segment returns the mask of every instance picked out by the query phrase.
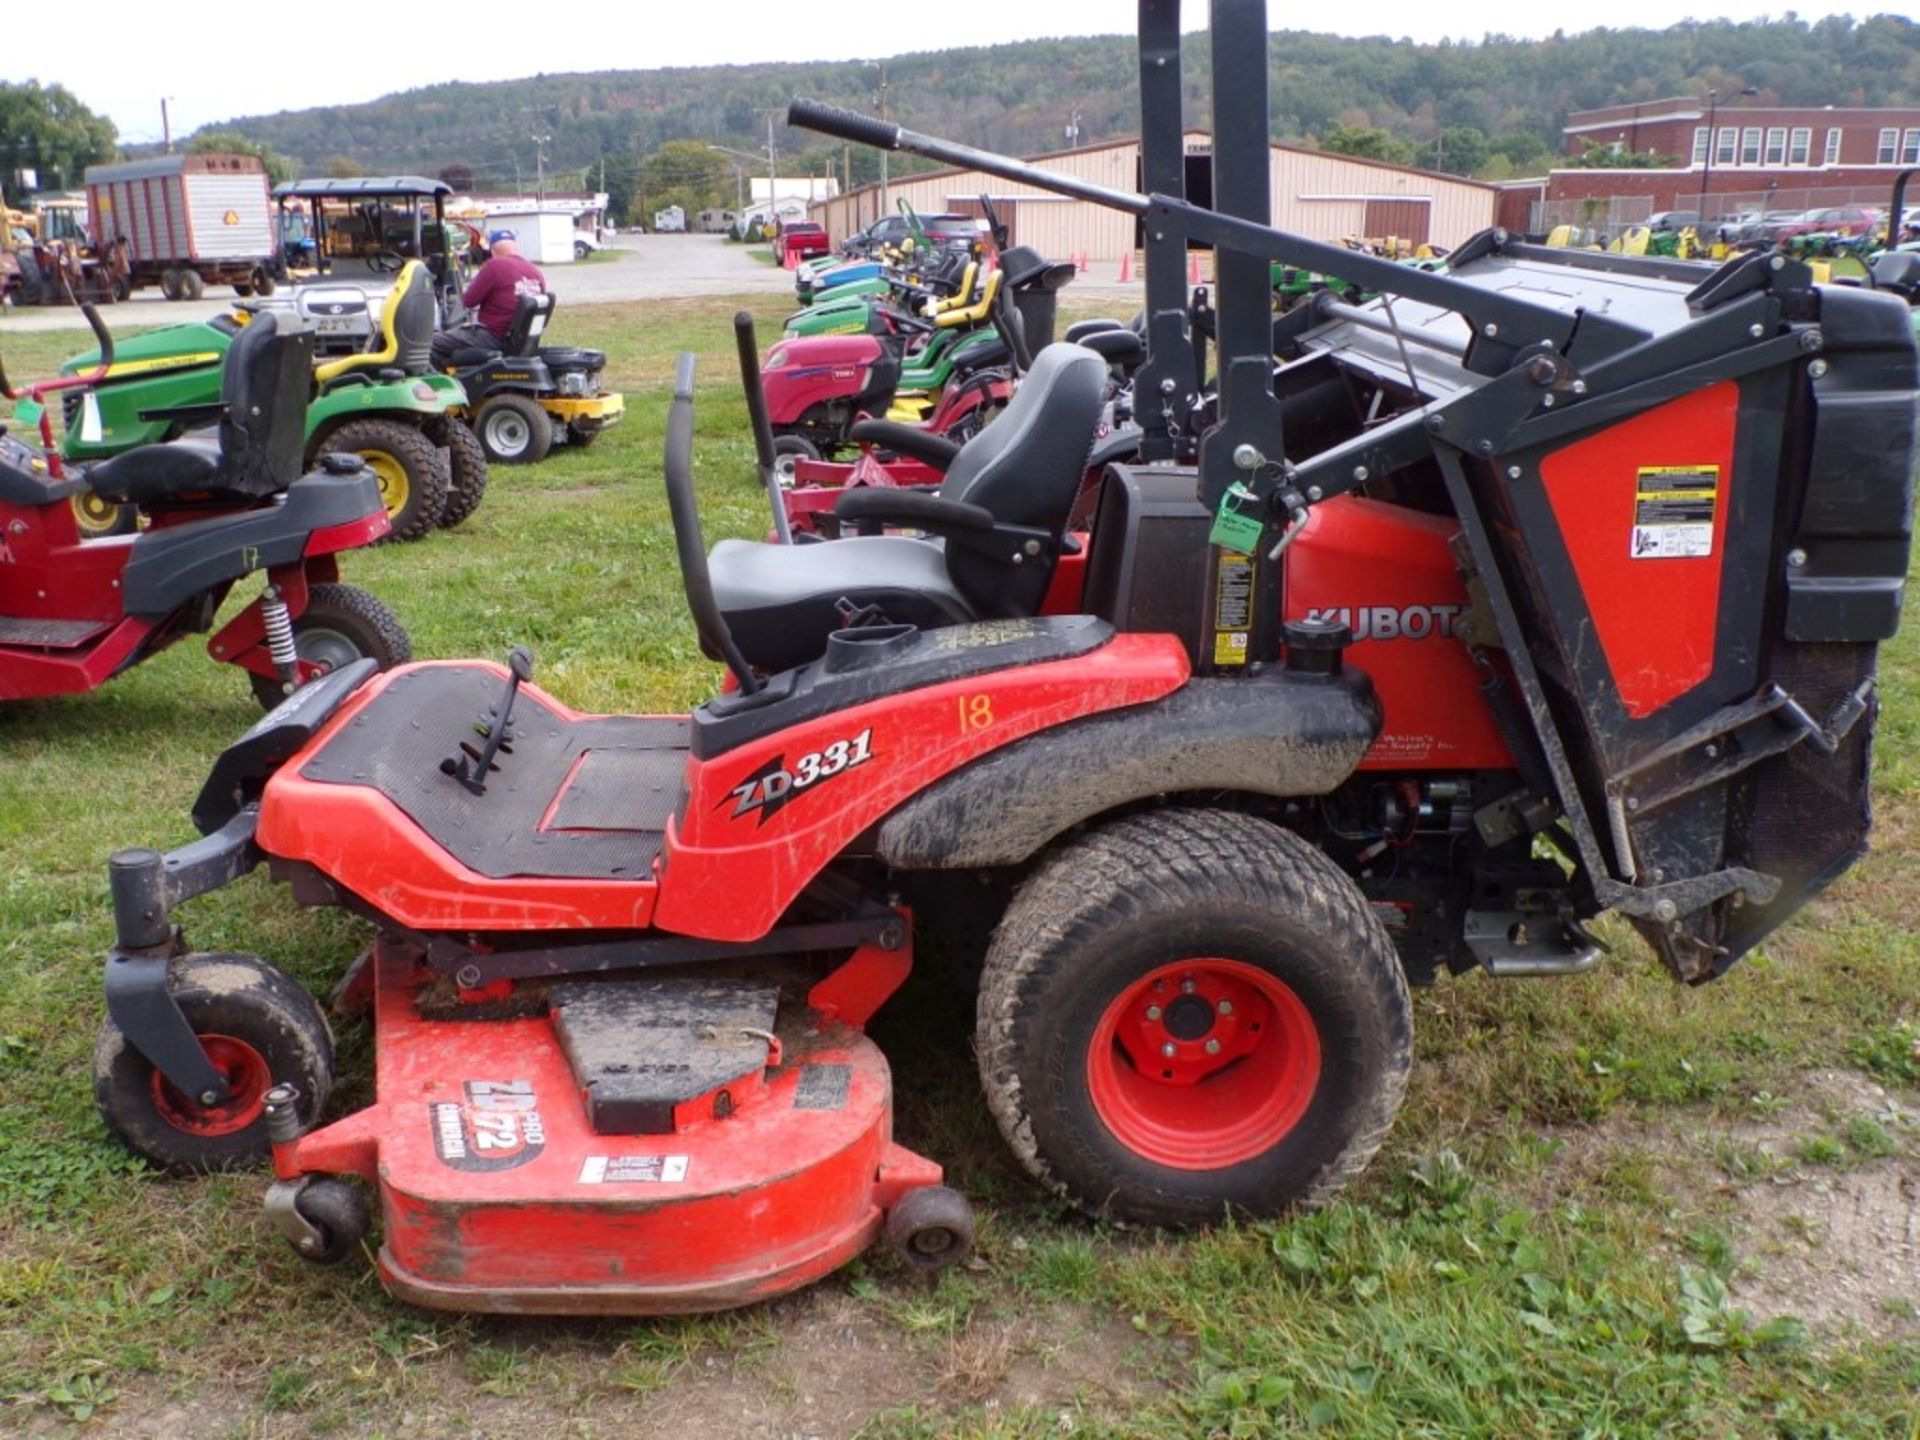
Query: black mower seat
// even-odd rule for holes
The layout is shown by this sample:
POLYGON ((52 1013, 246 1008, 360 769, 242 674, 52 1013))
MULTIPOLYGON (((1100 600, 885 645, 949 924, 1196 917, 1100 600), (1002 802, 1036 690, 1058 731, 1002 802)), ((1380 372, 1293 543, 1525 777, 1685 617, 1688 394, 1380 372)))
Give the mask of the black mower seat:
POLYGON ((541 360, 553 371, 592 370, 604 369, 606 361, 605 351, 569 346, 547 346, 539 348, 538 353, 541 360))
POLYGON ((277 316, 260 312, 235 335, 223 366, 221 412, 216 438, 198 436, 136 448, 90 467, 87 477, 92 491, 111 503, 145 505, 194 494, 218 502, 253 502, 285 491, 301 473, 305 442, 305 417, 311 384, 314 337, 311 331, 279 332, 277 316))
POLYGON ((885 534, 800 546, 729 540, 714 546, 708 562, 715 599, 747 663, 765 671, 785 670, 819 657, 831 632, 845 625, 841 604, 876 609, 889 621, 931 628, 981 619, 1029 617, 1037 611, 1051 577, 1069 511, 1079 491, 1104 404, 1107 370, 1100 357, 1083 347, 1061 344, 1042 351, 1005 411, 957 455, 935 495, 867 486, 842 498, 841 510, 858 505, 861 518, 927 530, 940 539, 885 534))

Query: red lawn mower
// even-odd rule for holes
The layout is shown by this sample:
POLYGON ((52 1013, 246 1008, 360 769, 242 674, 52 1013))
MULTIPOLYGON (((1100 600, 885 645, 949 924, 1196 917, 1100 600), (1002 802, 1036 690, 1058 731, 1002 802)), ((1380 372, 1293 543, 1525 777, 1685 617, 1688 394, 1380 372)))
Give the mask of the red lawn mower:
MULTIPOLYGON (((1141 0, 1143 171, 1153 195, 1124 193, 802 100, 790 122, 1096 201, 1146 221, 1149 355, 1136 383, 1145 463, 1108 468, 1083 542, 1066 533, 1109 377, 1085 346, 1047 347, 1001 417, 952 461, 936 494, 868 486, 839 501, 840 520, 920 530, 807 544, 702 541, 691 481, 692 360, 682 358, 667 429, 666 481, 690 612, 732 684, 685 716, 583 716, 532 685, 532 659, 339 669, 298 693, 219 757, 193 811, 199 842, 119 853, 95 1096, 109 1125, 144 1156, 178 1170, 274 1161, 268 1208, 299 1254, 340 1260, 380 1223, 379 1273, 406 1300, 456 1310, 655 1313, 743 1305, 819 1278, 884 1234, 911 1266, 934 1269, 966 1252, 972 1221, 935 1166, 893 1140, 888 1065, 861 1028, 909 972, 917 931, 980 947, 976 1043, 983 1089, 1015 1158, 1037 1182, 1094 1215, 1177 1226, 1322 1202, 1363 1168, 1393 1122, 1412 1064, 1408 983, 1475 966, 1494 976, 1573 974, 1599 961, 1588 921, 1618 911, 1684 983, 1719 977, 1863 851, 1878 642, 1894 632, 1907 569, 1920 369, 1906 304, 1765 256, 1702 267, 1532 246, 1490 230, 1430 274, 1270 228, 1266 127, 1215 126, 1214 212, 1184 204, 1179 5, 1141 0), (173 912, 264 862, 299 903, 347 908, 377 932, 336 989, 336 1012, 373 1014, 376 1097, 363 1111, 330 1118, 331 1038, 317 1001, 261 959, 189 951, 173 912), (1184 284, 1188 240, 1215 247, 1219 289, 1216 397, 1203 408, 1184 284), (1330 274, 1393 303, 1320 296, 1273 323, 1267 293, 1273 262, 1330 274)), ((1227 115, 1265 115, 1266 17, 1255 0, 1213 0, 1213 91, 1227 115)))
POLYGON ((246 575, 265 570, 265 591, 211 636, 208 653, 248 671, 256 694, 269 709, 318 674, 367 656, 383 667, 411 658, 406 632, 388 609, 367 592, 339 583, 338 553, 372 543, 389 530, 377 483, 358 456, 327 456, 320 471, 300 476, 312 336, 278 331, 272 316, 237 335, 225 362, 222 399, 192 420, 218 424, 217 436, 144 446, 70 474, 61 461, 44 401, 50 393, 94 383, 112 365, 112 338, 90 306, 84 308, 102 348, 96 371, 13 390, 0 373, 0 391, 22 404, 12 424, 38 425, 37 448, 0 429, 0 701, 89 691, 189 633, 208 631, 231 588, 246 575), (72 504, 78 495, 136 509, 148 524, 140 533, 84 540, 72 504))

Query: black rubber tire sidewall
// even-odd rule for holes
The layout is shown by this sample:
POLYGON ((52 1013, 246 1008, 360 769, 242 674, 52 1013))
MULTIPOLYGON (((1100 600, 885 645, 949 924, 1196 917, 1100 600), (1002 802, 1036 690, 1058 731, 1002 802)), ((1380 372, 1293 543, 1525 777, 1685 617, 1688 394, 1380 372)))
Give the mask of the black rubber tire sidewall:
POLYGON ((451 528, 464 522, 478 509, 484 497, 489 477, 486 453, 478 438, 464 421, 455 418, 448 421, 448 440, 449 486, 439 522, 440 528, 451 528))
POLYGON ((490 462, 501 464, 535 464, 546 458, 552 443, 551 420, 533 397, 509 392, 489 397, 476 410, 472 424, 490 462), (502 411, 511 411, 518 414, 528 426, 528 440, 524 448, 513 454, 502 453, 490 440, 488 422, 491 416, 502 411))
POLYGON ((380 451, 393 458, 406 472, 409 490, 405 505, 389 517, 390 533, 380 543, 417 541, 433 531, 446 504, 449 477, 447 456, 421 429, 405 422, 374 417, 352 420, 337 426, 315 449, 315 455, 380 451))
POLYGON ((1412 1032, 1405 983, 1390 940, 1349 880, 1305 842, 1265 822, 1224 812, 1170 811, 1127 818, 1067 843, 1046 860, 1015 899, 987 957, 980 998, 978 1050, 989 1101, 1003 1132, 1031 1174, 1082 1209, 1122 1222, 1178 1227, 1219 1221, 1230 1211, 1261 1217, 1324 1201, 1362 1167, 1384 1137, 1404 1091, 1412 1032), (1273 972, 1292 989, 1316 1024, 1321 1052, 1319 1079, 1306 1112, 1273 1147, 1247 1161, 1207 1172, 1173 1168, 1140 1156, 1112 1134, 1095 1111, 1087 1081, 1088 1046, 1107 1006, 1140 976, 1175 960, 1210 956, 1239 960, 1273 972), (1209 852, 1179 816, 1234 839, 1209 852))
POLYGON ((205 280, 195 269, 183 269, 180 273, 180 295, 183 300, 197 301, 204 297, 205 280))
MULTIPOLYGON (((299 1115, 309 1122, 323 1111, 332 1081, 332 1038, 319 1004, 302 986, 266 962, 244 954, 206 953, 183 956, 172 963, 169 988, 195 1034, 223 1034, 248 1042, 266 1058, 274 1080, 295 1084, 301 1092, 299 1115)), ((134 1048, 109 1019, 104 1021, 95 1047, 93 1072, 96 1105, 110 1130, 135 1152, 162 1169, 179 1174, 246 1168, 263 1162, 271 1152, 263 1116, 232 1135, 206 1137, 179 1130, 159 1114, 152 1101, 153 1064, 134 1048)))
MULTIPOLYGON (((324 583, 310 586, 307 606, 293 621, 297 653, 303 632, 324 627, 350 640, 362 658, 376 658, 383 670, 409 662, 412 657, 409 635, 392 610, 371 593, 351 585, 324 583)), ((269 711, 286 698, 277 680, 255 674, 249 676, 256 699, 269 711)))

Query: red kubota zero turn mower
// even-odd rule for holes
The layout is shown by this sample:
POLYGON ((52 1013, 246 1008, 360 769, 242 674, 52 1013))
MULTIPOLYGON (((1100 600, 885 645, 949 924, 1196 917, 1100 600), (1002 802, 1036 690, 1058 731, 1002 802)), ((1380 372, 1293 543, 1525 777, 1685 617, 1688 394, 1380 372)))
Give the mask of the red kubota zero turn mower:
POLYGON ((692 363, 680 365, 665 467, 687 597, 703 642, 735 683, 685 716, 584 716, 531 685, 531 659, 341 669, 298 693, 217 760, 192 817, 205 837, 170 854, 123 850, 111 863, 117 926, 95 1082, 106 1120, 140 1152, 171 1168, 274 1160, 269 1209, 301 1255, 337 1260, 381 1219, 380 1274, 405 1299, 457 1310, 658 1312, 734 1306, 817 1279, 885 1233, 914 1265, 936 1267, 966 1250, 967 1206, 892 1136, 889 1068, 861 1028, 909 971, 917 926, 956 942, 990 913, 976 1020, 981 1080, 1010 1146, 1036 1180, 1091 1212, 1138 1223, 1192 1224, 1322 1201, 1363 1167, 1393 1120, 1411 1064, 1409 981, 1475 965, 1499 976, 1576 972, 1596 962, 1593 917, 1623 914, 1683 982, 1718 977, 1852 862, 1866 844, 1876 645, 1894 631, 1905 577, 1919 379, 1906 305, 1767 256, 1704 267, 1530 246, 1488 231, 1432 274, 1269 228, 1264 6, 1213 0, 1213 82, 1215 129, 1214 212, 1183 203, 1178 4, 1142 0, 1144 171, 1151 196, 1114 191, 805 101, 790 121, 1090 200, 1142 218, 1149 239, 1148 358, 1136 385, 1146 462, 1111 468, 1087 534, 1062 535, 1103 402, 1106 362, 1072 344, 1046 348, 1003 414, 953 460, 937 493, 856 489, 843 506, 918 532, 798 544, 702 543, 691 490, 692 363), (377 938, 339 985, 338 1009, 373 1012, 376 1097, 355 1114, 329 1115, 330 1039, 317 1003, 262 960, 187 948, 174 909, 264 863, 297 900, 366 916, 377 938), (1183 285, 1190 241, 1218 256, 1217 389, 1200 387, 1183 285), (1271 321, 1270 263, 1332 275, 1380 299, 1319 298, 1271 321))

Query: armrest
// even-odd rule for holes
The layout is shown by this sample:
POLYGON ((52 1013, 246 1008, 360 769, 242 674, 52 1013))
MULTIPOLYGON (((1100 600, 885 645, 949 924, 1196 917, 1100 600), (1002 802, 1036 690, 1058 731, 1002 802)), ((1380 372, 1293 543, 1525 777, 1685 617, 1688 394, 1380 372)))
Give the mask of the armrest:
POLYGON ((960 445, 949 438, 917 427, 881 419, 861 419, 850 426, 849 438, 857 443, 876 445, 916 459, 944 472, 960 452, 960 445))
POLYGON ((993 513, 981 506, 950 500, 920 491, 889 487, 864 485, 846 488, 836 501, 834 511, 836 518, 849 522, 874 521, 904 525, 948 535, 989 534, 996 528, 993 513))

